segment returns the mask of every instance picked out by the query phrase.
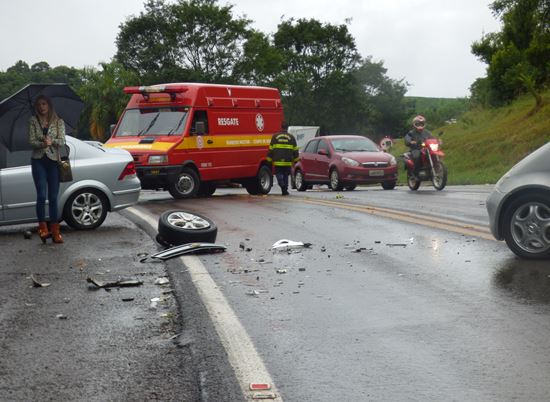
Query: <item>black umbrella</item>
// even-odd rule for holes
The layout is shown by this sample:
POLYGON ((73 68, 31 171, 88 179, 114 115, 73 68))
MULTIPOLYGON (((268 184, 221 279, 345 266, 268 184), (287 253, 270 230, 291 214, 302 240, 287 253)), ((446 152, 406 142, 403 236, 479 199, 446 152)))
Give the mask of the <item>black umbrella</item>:
POLYGON ((76 127, 84 104, 80 97, 66 84, 29 84, 13 95, 0 102, 0 143, 10 150, 14 151, 30 149, 28 142, 28 137, 29 119, 34 114, 34 110, 33 106, 36 99, 39 95, 44 95, 51 99, 57 114, 64 120, 66 127, 66 133, 71 133, 76 127))

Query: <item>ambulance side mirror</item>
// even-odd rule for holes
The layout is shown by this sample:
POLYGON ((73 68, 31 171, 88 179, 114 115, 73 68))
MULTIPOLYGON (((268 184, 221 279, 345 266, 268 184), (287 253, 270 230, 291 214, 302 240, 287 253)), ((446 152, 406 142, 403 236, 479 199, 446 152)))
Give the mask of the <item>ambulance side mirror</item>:
POLYGON ((205 122, 201 121, 197 121, 195 124, 195 130, 194 134, 197 135, 203 135, 205 132, 206 131, 205 122))
POLYGON ((109 136, 111 137, 113 134, 115 127, 116 129, 116 124, 111 124, 109 127, 109 136))

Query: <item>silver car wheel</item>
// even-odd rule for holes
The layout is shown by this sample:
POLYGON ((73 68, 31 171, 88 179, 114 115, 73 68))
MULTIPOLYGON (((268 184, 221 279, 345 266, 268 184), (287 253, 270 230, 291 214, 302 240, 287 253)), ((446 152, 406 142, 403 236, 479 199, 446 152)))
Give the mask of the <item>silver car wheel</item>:
POLYGON ((272 177, 270 172, 269 171, 265 169, 261 169, 259 173, 259 180, 260 188, 262 189, 262 193, 268 193, 271 188, 272 184, 271 177, 272 177))
POLYGON ((550 208, 544 204, 536 202, 530 202, 519 207, 514 213, 510 222, 511 228, 511 233, 514 241, 519 248, 529 253, 543 253, 550 249, 550 208))
POLYGON ((75 222, 84 226, 90 226, 95 224, 102 218, 104 211, 104 206, 102 201, 97 194, 89 192, 83 192, 74 199, 71 206, 71 214, 75 222))
POLYGON ((187 175, 180 175, 177 180, 175 184, 176 189, 183 195, 187 195, 191 193, 194 188, 195 183, 191 177, 187 175))
POLYGON ((299 171, 298 170, 295 174, 295 184, 296 188, 301 188, 303 184, 303 176, 301 172, 299 171))
POLYGON ((201 217, 197 216, 193 214, 181 211, 172 212, 172 213, 167 216, 167 221, 170 225, 189 230, 198 230, 208 228, 210 227, 210 223, 201 217))

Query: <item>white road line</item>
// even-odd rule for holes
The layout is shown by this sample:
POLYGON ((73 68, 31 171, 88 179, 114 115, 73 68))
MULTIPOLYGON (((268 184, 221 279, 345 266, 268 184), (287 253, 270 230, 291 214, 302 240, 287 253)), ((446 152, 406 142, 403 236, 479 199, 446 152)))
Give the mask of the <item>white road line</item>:
MULTIPOLYGON (((244 394, 251 400, 254 393, 249 390, 250 383, 266 383, 271 384, 271 392, 278 396, 271 400, 282 402, 271 377, 249 336, 222 293, 198 257, 194 256, 182 256, 181 259, 187 267, 193 282, 214 323, 217 332, 228 355, 229 361, 235 372, 244 394)), ((153 228, 157 227, 157 221, 148 214, 134 207, 126 208, 126 210, 143 220, 153 228)))

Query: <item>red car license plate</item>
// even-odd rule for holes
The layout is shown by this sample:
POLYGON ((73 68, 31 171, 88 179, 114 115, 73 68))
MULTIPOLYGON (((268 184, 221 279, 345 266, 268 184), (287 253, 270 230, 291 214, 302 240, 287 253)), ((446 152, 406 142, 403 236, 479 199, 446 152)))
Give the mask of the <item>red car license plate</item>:
POLYGON ((369 176, 384 176, 384 170, 370 170, 369 172, 369 176))

